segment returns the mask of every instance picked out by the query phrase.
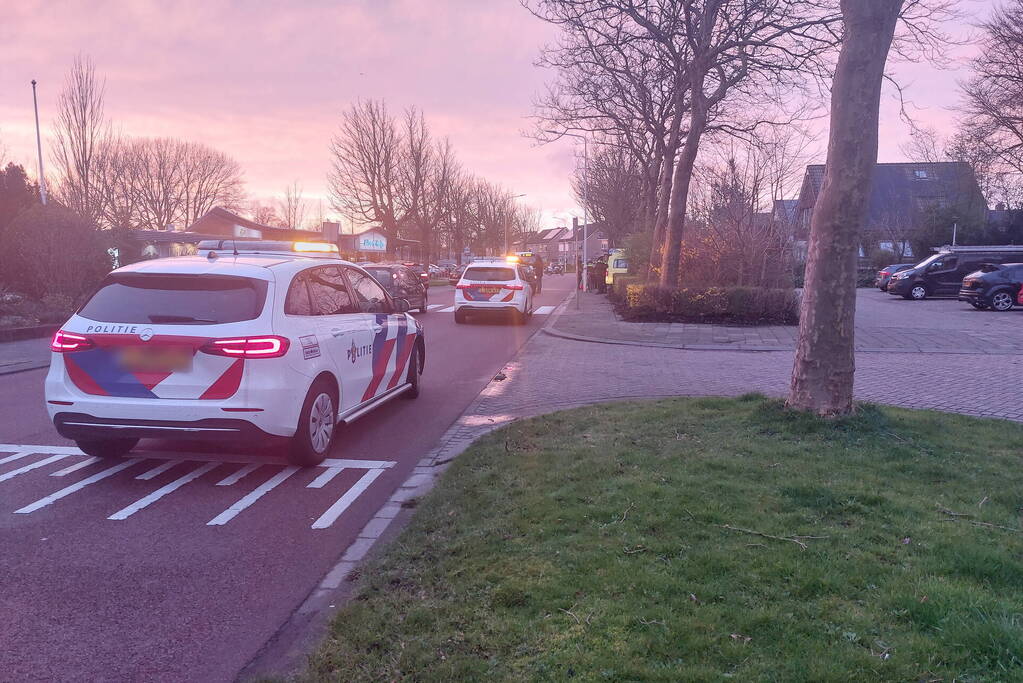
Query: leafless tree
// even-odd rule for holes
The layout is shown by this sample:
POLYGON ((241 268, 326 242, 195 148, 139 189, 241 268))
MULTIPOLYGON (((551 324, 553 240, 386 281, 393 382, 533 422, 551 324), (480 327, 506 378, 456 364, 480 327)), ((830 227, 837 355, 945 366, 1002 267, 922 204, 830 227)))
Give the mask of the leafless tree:
POLYGON ((301 229, 305 217, 306 207, 302 187, 299 182, 295 181, 284 189, 284 193, 278 204, 281 225, 292 230, 301 229))
POLYGON ((93 175, 100 149, 111 132, 104 113, 105 82, 97 79, 94 65, 89 57, 78 55, 73 62, 57 102, 57 112, 53 127, 50 154, 55 171, 58 177, 54 192, 63 204, 80 215, 94 221, 99 219, 102 212, 93 175))
POLYGON ((367 100, 357 102, 342 114, 340 130, 331 143, 332 163, 329 184, 333 208, 357 222, 374 223, 392 240, 397 239, 400 219, 396 195, 399 172, 401 139, 395 120, 389 115, 385 102, 367 100))
POLYGON ((274 227, 283 226, 283 222, 277 212, 276 208, 271 204, 263 204, 259 202, 255 202, 249 207, 249 212, 254 222, 264 225, 274 227))
POLYGON ((829 416, 850 413, 853 408, 855 281, 860 226, 865 216, 872 172, 877 160, 880 93, 888 52, 892 43, 903 0, 841 0, 844 36, 832 86, 830 135, 824 181, 812 217, 797 347, 788 404, 797 409, 829 416))
POLYGON ((616 245, 620 245, 625 236, 639 229, 644 213, 644 170, 634 154, 619 146, 595 146, 596 150, 592 153, 588 165, 588 178, 583 165, 578 166, 572 180, 573 190, 580 204, 586 202, 593 221, 600 223, 608 238, 616 245))
POLYGON ((963 84, 965 99, 963 110, 970 128, 1000 160, 1023 174, 1023 0, 1010 0, 1007 4, 997 7, 988 20, 981 25, 982 32, 979 54, 972 62, 973 76, 963 84))
POLYGON ((235 209, 241 206, 244 195, 240 166, 227 155, 203 145, 171 138, 143 138, 109 137, 95 152, 91 165, 92 188, 98 223, 107 227, 122 229, 146 228, 151 229, 165 229, 170 226, 186 228, 215 206, 235 209))

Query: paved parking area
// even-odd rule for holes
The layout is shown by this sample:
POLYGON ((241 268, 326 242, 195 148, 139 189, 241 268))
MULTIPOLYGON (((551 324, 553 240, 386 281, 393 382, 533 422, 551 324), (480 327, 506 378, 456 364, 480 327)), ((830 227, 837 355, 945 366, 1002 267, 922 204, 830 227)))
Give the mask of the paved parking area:
MULTIPOLYGON (((1023 308, 1002 313, 976 310, 964 302, 951 299, 905 300, 874 289, 857 289, 856 347, 858 351, 990 354, 1023 354, 1023 308)), ((615 341, 625 344, 640 344, 683 349, 731 349, 753 351, 781 351, 795 349, 798 326, 738 326, 671 323, 632 323, 618 320, 605 296, 583 295, 578 309, 573 305, 567 308, 550 331, 570 338, 615 341)))

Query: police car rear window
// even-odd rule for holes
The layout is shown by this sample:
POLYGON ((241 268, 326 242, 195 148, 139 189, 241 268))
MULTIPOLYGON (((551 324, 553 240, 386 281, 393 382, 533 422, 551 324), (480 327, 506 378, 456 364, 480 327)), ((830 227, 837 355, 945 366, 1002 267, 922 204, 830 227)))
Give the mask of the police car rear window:
POLYGON ((135 274, 111 274, 90 299, 79 311, 79 315, 91 320, 102 322, 140 323, 182 325, 229 323, 255 319, 260 315, 266 298, 267 283, 261 280, 232 276, 184 274, 135 274))
POLYGON ((465 272, 463 276, 465 280, 480 281, 508 281, 516 279, 514 269, 505 267, 469 267, 465 272))

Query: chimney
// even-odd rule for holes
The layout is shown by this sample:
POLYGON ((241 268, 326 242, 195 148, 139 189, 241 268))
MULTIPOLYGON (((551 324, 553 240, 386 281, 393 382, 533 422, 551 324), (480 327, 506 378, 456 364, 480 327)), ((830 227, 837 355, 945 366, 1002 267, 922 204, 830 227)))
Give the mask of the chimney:
POLYGON ((578 217, 573 217, 572 219, 573 237, 574 237, 579 228, 579 221, 578 217))

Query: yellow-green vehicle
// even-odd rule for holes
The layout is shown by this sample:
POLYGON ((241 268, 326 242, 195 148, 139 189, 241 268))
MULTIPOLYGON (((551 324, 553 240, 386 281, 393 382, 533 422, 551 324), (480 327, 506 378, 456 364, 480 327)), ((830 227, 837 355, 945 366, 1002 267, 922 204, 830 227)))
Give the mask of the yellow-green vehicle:
POLYGON ((617 276, 628 274, 628 264, 625 251, 624 249, 611 249, 608 254, 607 265, 607 270, 605 278, 606 285, 613 285, 617 276))

